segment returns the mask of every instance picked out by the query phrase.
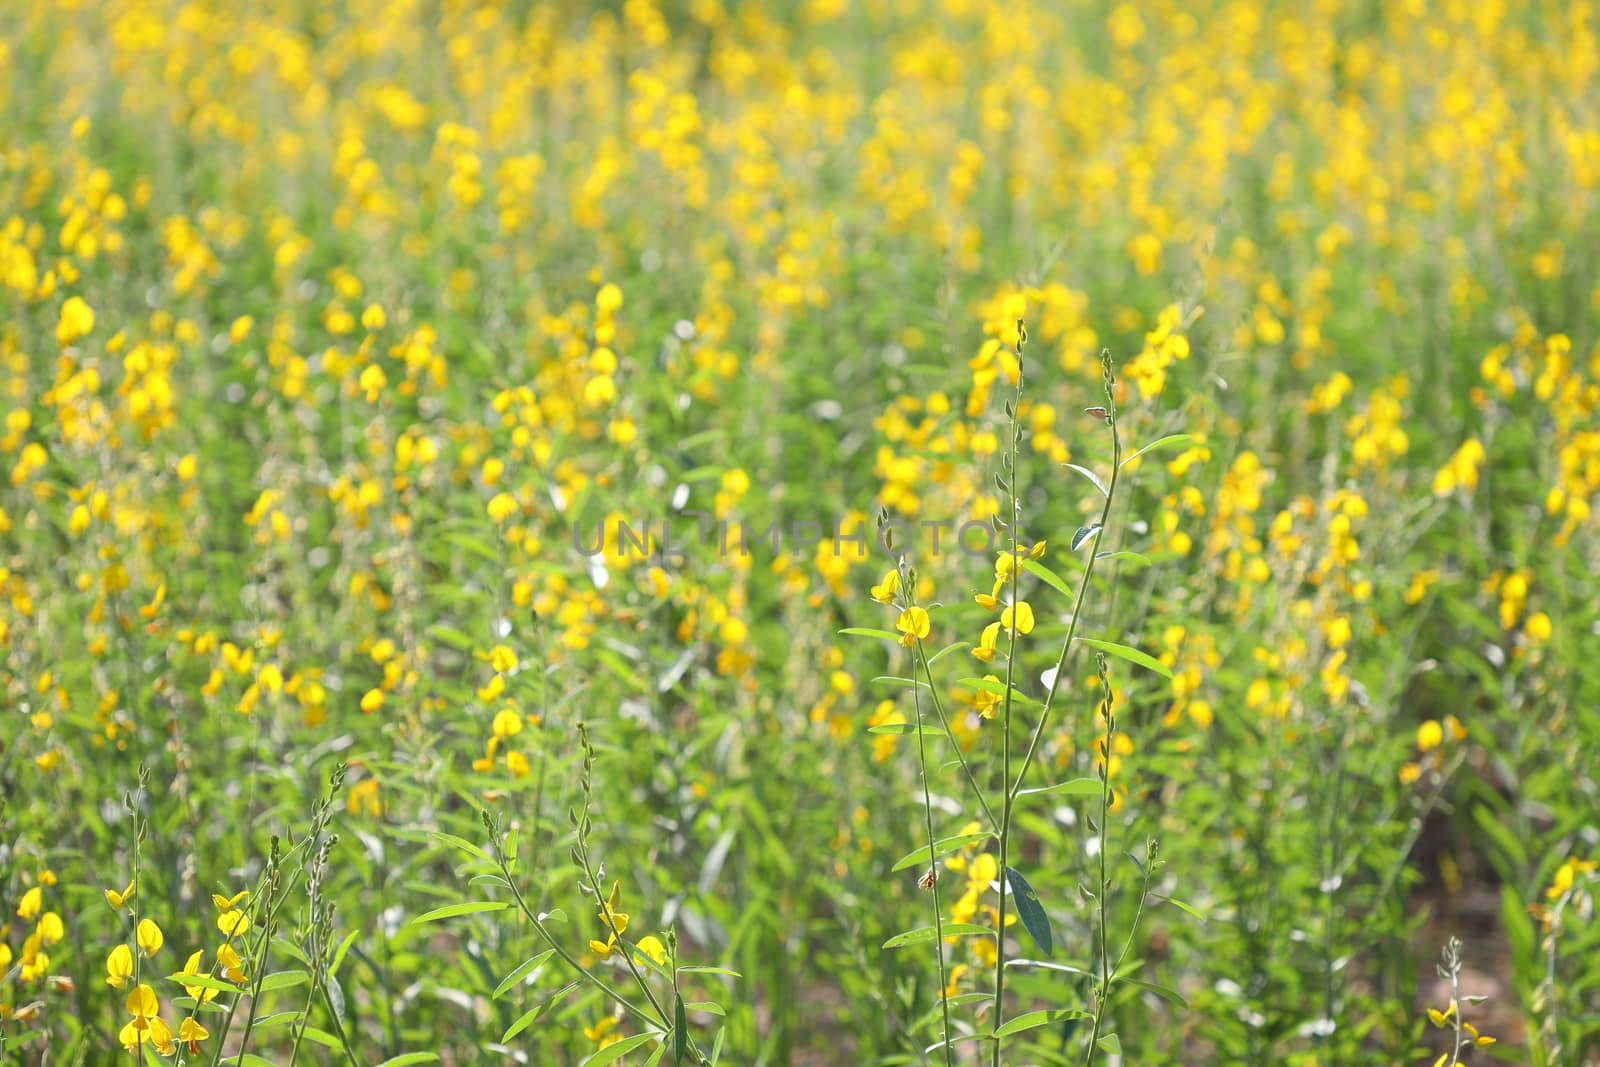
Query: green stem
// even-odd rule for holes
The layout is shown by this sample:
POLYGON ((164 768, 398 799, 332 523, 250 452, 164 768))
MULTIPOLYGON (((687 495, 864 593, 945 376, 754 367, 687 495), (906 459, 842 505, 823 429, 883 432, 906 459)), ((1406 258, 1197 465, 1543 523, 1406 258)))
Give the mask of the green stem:
POLYGON ((922 668, 942 727, 950 739, 958 761, 992 829, 998 830, 1000 824, 979 785, 969 763, 949 726, 949 720, 941 702, 926 651, 920 639, 917 642, 918 659, 922 668))
MULTIPOLYGON (((929 883, 933 896, 936 957, 943 1030, 943 1056, 946 1067, 953 1067, 951 1040, 951 1022, 947 992, 948 984, 943 951, 942 914, 938 883, 938 859, 935 852, 935 833, 932 810, 920 693, 914 693, 918 729, 917 734, 918 757, 922 780, 923 804, 930 863, 929 883)), ((917 650, 925 656, 922 641, 917 639, 917 650)))
POLYGON ((1111 693, 1102 670, 1106 726, 1101 777, 1102 783, 1100 813, 1098 828, 1098 882, 1096 890, 1097 921, 1100 944, 1101 980, 1097 991, 1093 1025, 1084 1063, 1086 1067, 1091 1063, 1098 1044, 1110 989, 1111 969, 1108 940, 1108 918, 1107 911, 1108 879, 1106 863, 1107 841, 1107 824, 1110 802, 1110 760, 1115 724, 1111 693))
POLYGON ((1116 420, 1116 412, 1108 388, 1108 415, 1113 437, 1113 456, 1111 473, 1098 526, 1093 536, 1091 549, 1079 586, 1067 632, 1059 653, 1043 707, 1015 781, 1010 787, 1008 801, 1020 793, 1048 723, 1053 703, 1078 626, 1085 597, 1095 569, 1100 545, 1108 523, 1118 483, 1122 451, 1116 420))
MULTIPOLYGON (((1016 467, 1016 407, 1013 405, 1009 434, 1008 458, 1010 511, 1008 524, 1010 563, 1010 622, 1002 721, 1002 787, 1004 791, 999 838, 999 865, 995 971, 992 1019, 997 1032, 1003 1020, 1005 980, 1005 940, 1010 832, 1015 796, 1008 786, 1011 779, 1011 740, 1014 668, 1016 655, 1019 556, 1016 529, 1020 517, 1016 489, 1017 472, 1016 467)), ((992 1067, 1001 1067, 1003 1040, 997 1033, 993 1047, 992 1067)), ((1020 401, 1022 377, 1019 368, 1016 398, 1020 401)))

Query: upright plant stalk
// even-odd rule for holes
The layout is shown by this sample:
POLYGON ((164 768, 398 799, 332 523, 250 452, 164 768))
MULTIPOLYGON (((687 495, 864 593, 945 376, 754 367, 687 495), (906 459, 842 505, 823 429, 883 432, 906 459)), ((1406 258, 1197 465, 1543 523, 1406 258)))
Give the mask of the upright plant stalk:
MULTIPOLYGON (((938 883, 938 861, 929 782, 923 714, 919 692, 913 686, 916 715, 918 758, 922 780, 923 804, 930 865, 926 883, 932 894, 935 935, 934 939, 939 987, 938 992, 942 1017, 943 1057, 946 1067, 953 1067, 951 1022, 948 998, 948 982, 943 951, 943 925, 942 908, 938 883)), ((922 643, 918 638, 916 652, 926 661, 922 643)))
MULTIPOLYGON (((1008 445, 1004 462, 1008 477, 1006 483, 1009 512, 1007 523, 1010 587, 1009 604, 1010 620, 1002 722, 1002 769, 1001 784, 1004 791, 999 838, 999 864, 995 970, 992 1018, 997 1031, 1003 1015, 1005 951, 1010 830, 1014 796, 1008 785, 1011 779, 1011 738, 1014 670, 1018 621, 1017 617, 1019 554, 1016 528, 1021 518, 1017 492, 1016 448, 1018 433, 1017 419, 1023 386, 1023 351, 1027 338, 1024 323, 1019 319, 1016 352, 1018 367, 1015 395, 1008 407, 1008 445)), ((993 1067, 1001 1067, 1003 1039, 997 1035, 993 1044, 993 1067)))
POLYGON ((1102 711, 1105 721, 1104 746, 1102 751, 1100 809, 1097 829, 1098 839, 1098 878, 1095 895, 1097 907, 1097 923, 1100 946, 1100 979, 1096 993, 1092 1028, 1084 1063, 1086 1067, 1091 1063, 1098 1044, 1105 1013, 1111 978, 1111 962, 1109 951, 1107 900, 1108 875, 1107 870, 1107 824, 1111 798, 1110 775, 1110 759, 1116 724, 1105 655, 1097 652, 1097 668, 1103 695, 1102 711))
MULTIPOLYGON (((1115 497, 1122 460, 1122 448, 1116 420, 1115 381, 1110 351, 1101 351, 1102 383, 1106 399, 1102 414, 1111 431, 1113 443, 1111 473, 1103 490, 1104 500, 1099 520, 1089 533, 1090 551, 1076 594, 1067 631, 1057 657, 1044 703, 1015 778, 1010 775, 1009 729, 1011 705, 1011 668, 1009 660, 1005 698, 1004 793, 999 834, 1000 844, 1000 906, 992 1017, 995 1030, 999 1029, 1003 1019, 1004 972, 1005 961, 1004 930, 1009 842, 1015 806, 1049 720, 1052 707, 1079 622, 1115 497)), ((1002 1040, 997 1037, 993 1042, 993 1067, 1001 1067, 1002 1040)), ((1015 435, 1013 431, 1010 456, 1015 454, 1015 435)), ((1016 576, 1013 572, 1013 604, 1015 600, 1016 576)), ((1019 341, 1026 338, 1019 325, 1019 341)), ((1014 510, 1016 498, 1013 485, 1012 499, 1014 510)), ((1013 626, 1012 649, 1014 653, 1015 634, 1013 626)), ((1022 378, 1019 370, 1019 395, 1022 378)))
POLYGON ((1016 778, 1009 791, 1013 798, 1020 792, 1049 720, 1050 713, 1078 625, 1084 600, 1098 560, 1099 550, 1115 499, 1122 459, 1122 449, 1116 415, 1113 366, 1109 350, 1101 350, 1102 381, 1106 397, 1104 417, 1112 433, 1113 453, 1110 477, 1105 488, 1105 498, 1100 518, 1091 535, 1090 553, 1076 595, 1072 613, 1040 715, 1016 778))

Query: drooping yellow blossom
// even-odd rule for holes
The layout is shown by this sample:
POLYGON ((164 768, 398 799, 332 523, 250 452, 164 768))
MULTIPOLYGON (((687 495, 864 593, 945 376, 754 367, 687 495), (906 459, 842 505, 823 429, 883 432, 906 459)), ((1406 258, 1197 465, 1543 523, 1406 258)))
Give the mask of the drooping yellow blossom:
POLYGON ((913 606, 902 611, 897 620, 896 627, 901 633, 900 643, 908 647, 914 646, 918 640, 926 640, 932 631, 928 612, 920 606, 913 606))
POLYGON ((115 988, 122 988, 132 977, 134 969, 132 952, 126 944, 119 944, 111 950, 106 962, 107 977, 105 982, 115 988))

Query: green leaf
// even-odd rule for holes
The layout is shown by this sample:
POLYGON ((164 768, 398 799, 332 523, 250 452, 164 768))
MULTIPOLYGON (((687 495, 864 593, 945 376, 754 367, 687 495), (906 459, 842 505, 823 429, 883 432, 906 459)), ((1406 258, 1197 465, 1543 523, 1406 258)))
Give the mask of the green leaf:
POLYGON ((1005 967, 1023 967, 1047 970, 1093 978, 1097 977, 1094 973, 1084 968, 1068 964, 1022 958, 1006 960, 1005 967))
POLYGON ((898 642, 900 638, 899 634, 881 629, 862 627, 847 627, 837 632, 842 635, 865 636, 890 640, 898 642))
POLYGON ((1121 466, 1125 466, 1147 453, 1157 450, 1173 447, 1191 439, 1191 435, 1186 433, 1167 435, 1144 446, 1122 461, 1121 466))
POLYGON ((464 838, 455 835, 442 832, 430 832, 429 836, 436 841, 450 846, 485 861, 494 862, 488 853, 480 846, 464 838))
POLYGON ((1198 919, 1203 923, 1208 921, 1207 916, 1197 908, 1179 899, 1170 897, 1164 897, 1165 902, 1171 904, 1190 915, 1198 919))
POLYGON ((871 682, 883 684, 892 683, 900 687, 907 688, 920 687, 926 689, 932 689, 926 682, 901 676, 877 676, 870 679, 871 682))
POLYGON ((581 1067, 595 1067, 614 1062, 634 1049, 661 1038, 661 1034, 652 1032, 625 1038, 598 1051, 594 1055, 583 1061, 581 1067))
POLYGON ((1020 791, 1018 797, 1060 792, 1070 796, 1099 796, 1102 791, 1102 783, 1097 779, 1079 778, 1044 786, 1031 788, 1020 791))
POLYGON ((690 1002, 685 1005, 687 1010, 707 1013, 719 1016, 725 1016, 725 1009, 717 1003, 705 1001, 699 1001, 695 1002, 690 1002))
POLYGON ((730 969, 705 965, 686 965, 678 968, 679 974, 690 973, 723 975, 742 979, 742 973, 730 969))
POLYGON ((1130 978, 1120 978, 1118 982, 1129 984, 1153 993, 1172 1004, 1185 1010, 1189 1008, 1187 1000, 1175 991, 1169 988, 1156 983, 1130 978))
POLYGON ((1109 491, 1098 475, 1089 469, 1074 463, 1065 463, 1064 466, 1080 474, 1091 482, 1104 498, 1109 496, 1109 491))
POLYGON ((465 902, 438 908, 411 919, 408 925, 418 925, 433 921, 465 915, 507 910, 511 905, 503 902, 479 901, 477 902, 465 902))
POLYGON ((1100 1038, 1097 1043, 1098 1047, 1109 1054, 1119 1056, 1122 1054, 1122 1050, 1119 1038, 1114 1034, 1109 1034, 1100 1038))
POLYGON ((179 973, 166 976, 167 980, 176 982, 186 987, 193 987, 238 995, 242 995, 244 990, 224 980, 203 974, 191 975, 179 973))
POLYGON ((956 641, 945 647, 927 659, 926 665, 930 667, 950 653, 966 649, 971 647, 970 642, 962 641, 956 641))
POLYGON ((514 986, 554 954, 554 949, 547 949, 529 958, 507 975, 494 990, 491 999, 497 999, 514 986))
MULTIPOLYGON (((931 857, 928 845, 924 845, 903 857, 893 866, 892 871, 897 872, 911 867, 930 862, 932 856, 941 856, 960 849, 974 842, 984 840, 993 835, 987 831, 955 835, 937 840, 934 844, 931 857)), ((1096 782, 1096 792, 1100 788, 1096 782)))
POLYGON ((1070 543, 1070 550, 1076 552, 1083 544, 1091 539, 1103 526, 1099 523, 1093 523, 1079 528, 1074 534, 1070 543))
POLYGON ((573 981, 556 991, 539 1004, 523 1013, 505 1032, 501 1040, 502 1044, 509 1043, 511 1039, 525 1030, 547 1010, 578 985, 578 981, 573 981))
POLYGON ((1056 1022, 1072 1019, 1093 1017, 1089 1011, 1073 1009, 1044 1009, 1025 1013, 1005 1022, 994 1033, 994 1037, 1006 1037, 1056 1022))
POLYGON ((1030 935, 1047 958, 1053 954, 1053 935, 1049 919, 1041 904, 1037 894, 1019 871, 1007 865, 1005 874, 1015 900, 1019 916, 1030 935))
POLYGON ((1022 561, 1023 568, 1038 577, 1053 588, 1070 599, 1074 597, 1073 593, 1062 579, 1053 571, 1037 560, 1031 559, 1026 559, 1022 561))
POLYGON ((272 973, 262 978, 260 988, 263 993, 297 986, 310 981, 310 976, 307 972, 300 970, 290 970, 272 973))
POLYGON ((673 1030, 673 1053, 675 1061, 680 1063, 687 1050, 687 1021, 686 1006, 680 993, 676 994, 675 1014, 673 1030))
POLYGON ((888 939, 882 946, 883 950, 934 942, 941 934, 947 937, 959 936, 993 935, 993 930, 988 927, 974 924, 952 924, 946 924, 940 929, 930 926, 904 932, 888 939))
POLYGON ((435 1053, 427 1052, 414 1052, 402 1054, 384 1061, 377 1067, 409 1067, 409 1065, 434 1062, 441 1058, 435 1053))
POLYGON ((1168 679, 1173 677, 1170 669, 1146 653, 1136 648, 1098 639, 1079 637, 1077 640, 1113 656, 1144 667, 1168 679))
POLYGON ((327 1048, 342 1050, 343 1044, 339 1038, 331 1033, 316 1027, 306 1026, 303 1030, 304 1037, 327 1048))
POLYGON ((869 728, 867 732, 875 734, 912 735, 920 733, 926 736, 947 736, 946 732, 941 726, 927 725, 919 729, 916 724, 905 722, 880 724, 869 728))
POLYGON ((1117 550, 1097 553, 1096 559, 1104 561, 1117 561, 1126 560, 1147 567, 1151 565, 1151 560, 1146 556, 1140 553, 1128 550, 1117 550))

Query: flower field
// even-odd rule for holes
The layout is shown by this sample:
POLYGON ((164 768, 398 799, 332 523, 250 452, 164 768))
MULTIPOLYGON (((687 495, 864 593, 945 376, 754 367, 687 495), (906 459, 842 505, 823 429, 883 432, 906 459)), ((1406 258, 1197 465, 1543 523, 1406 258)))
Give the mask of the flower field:
POLYGON ((1592 1, 1009 0, 436 0, 6 0, 0 4, 0 1065, 553 1065, 1600 1065, 1600 65, 1600 14, 1592 1))

